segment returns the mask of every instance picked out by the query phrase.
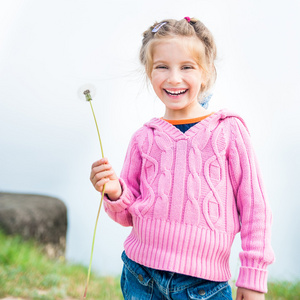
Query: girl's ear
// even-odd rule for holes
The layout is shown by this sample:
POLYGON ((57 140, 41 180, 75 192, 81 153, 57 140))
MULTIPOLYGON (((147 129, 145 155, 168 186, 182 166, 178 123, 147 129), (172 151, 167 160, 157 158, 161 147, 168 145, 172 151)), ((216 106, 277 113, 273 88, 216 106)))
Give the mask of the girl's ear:
POLYGON ((207 82, 207 77, 206 73, 202 68, 201 81, 202 79, 201 86, 201 92, 205 89, 207 82))
POLYGON ((203 91, 205 90, 205 84, 203 83, 201 83, 201 85, 200 89, 198 93, 198 100, 201 100, 203 91))

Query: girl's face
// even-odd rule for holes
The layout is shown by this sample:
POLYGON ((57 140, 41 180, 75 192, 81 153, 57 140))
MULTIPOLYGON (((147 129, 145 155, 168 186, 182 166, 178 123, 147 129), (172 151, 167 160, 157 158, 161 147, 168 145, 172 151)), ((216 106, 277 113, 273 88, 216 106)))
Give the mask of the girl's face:
POLYGON ((199 109, 202 108, 198 102, 198 97, 203 79, 203 72, 186 46, 187 39, 191 38, 181 37, 183 38, 173 38, 163 40, 154 45, 153 52, 153 65, 150 78, 153 88, 156 94, 164 104, 166 108, 164 118, 169 119, 182 119, 200 116, 195 114, 199 113, 199 109))

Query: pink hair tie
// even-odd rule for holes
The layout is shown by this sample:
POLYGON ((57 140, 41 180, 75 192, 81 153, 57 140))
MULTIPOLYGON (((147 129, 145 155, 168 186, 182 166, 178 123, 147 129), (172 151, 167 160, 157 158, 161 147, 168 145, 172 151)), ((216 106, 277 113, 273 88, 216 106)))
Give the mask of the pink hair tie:
POLYGON ((184 17, 184 19, 186 19, 189 24, 191 20, 191 18, 190 17, 184 17))

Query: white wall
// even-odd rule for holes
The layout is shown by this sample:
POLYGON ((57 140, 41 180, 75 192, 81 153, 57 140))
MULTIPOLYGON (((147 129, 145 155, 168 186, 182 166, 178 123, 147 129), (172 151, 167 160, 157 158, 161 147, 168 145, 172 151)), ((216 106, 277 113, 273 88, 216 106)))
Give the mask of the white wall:
MULTIPOLYGON (((90 164, 101 156, 89 104, 77 99, 77 89, 84 83, 93 83, 97 88, 97 94, 93 101, 103 141, 105 152, 119 174, 131 134, 152 116, 162 116, 163 108, 147 85, 138 61, 138 53, 143 31, 155 21, 170 17, 179 19, 185 16, 194 16, 202 20, 214 34, 218 47, 218 77, 210 107, 214 110, 226 107, 235 111, 244 117, 250 129, 274 215, 273 236, 273 245, 276 255, 276 263, 269 268, 271 278, 292 279, 300 277, 299 240, 299 191, 297 187, 299 179, 299 99, 300 59, 299 18, 300 6, 299 1, 277 1, 197 0, 187 1, 167 0, 163 1, 115 0, 103 2, 92 0, 73 1, 1 0, 0 8, 0 191, 39 193, 57 197, 63 200, 68 208, 69 225, 67 249, 67 259, 88 264, 94 224, 100 197, 93 189, 89 181, 90 164)), ((130 230, 114 223, 102 212, 97 233, 93 264, 93 268, 103 274, 118 274, 121 270, 120 254, 123 242, 130 230)), ((233 277, 237 277, 239 244, 238 240, 233 249, 231 261, 233 277)))

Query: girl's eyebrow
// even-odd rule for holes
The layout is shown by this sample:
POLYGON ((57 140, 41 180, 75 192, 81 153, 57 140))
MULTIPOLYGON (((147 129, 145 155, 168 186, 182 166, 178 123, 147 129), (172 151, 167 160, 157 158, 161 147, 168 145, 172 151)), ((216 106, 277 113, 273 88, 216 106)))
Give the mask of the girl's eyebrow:
POLYGON ((190 60, 182 62, 182 64, 192 64, 197 65, 197 63, 196 62, 192 60, 190 60))

